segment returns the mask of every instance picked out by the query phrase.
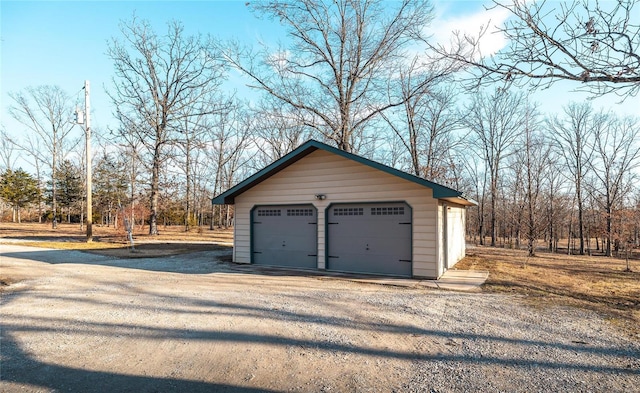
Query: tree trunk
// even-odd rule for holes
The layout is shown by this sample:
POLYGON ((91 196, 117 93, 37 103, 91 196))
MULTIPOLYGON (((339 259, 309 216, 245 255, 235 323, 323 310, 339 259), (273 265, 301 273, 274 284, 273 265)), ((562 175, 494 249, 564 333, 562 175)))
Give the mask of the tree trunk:
POLYGON ((567 254, 570 255, 571 255, 571 248, 572 230, 572 226, 573 222, 572 221, 572 217, 570 217, 569 227, 568 230, 567 249, 567 254))
POLYGON ((491 246, 494 247, 496 246, 497 229, 496 228, 496 209, 497 187, 497 179, 494 177, 491 181, 491 213, 490 217, 491 233, 491 246))
POLYGON ((215 206, 212 202, 211 204, 211 213, 210 228, 208 229, 213 230, 214 228, 214 224, 215 210, 215 206))
POLYGON ((606 214, 606 226, 607 236, 606 243, 605 256, 610 257, 612 256, 612 226, 611 207, 607 205, 606 214))
POLYGON ((40 165, 38 160, 36 158, 35 163, 36 174, 38 181, 38 191, 39 189, 37 204, 38 202, 38 223, 42 223, 43 210, 42 195, 42 181, 40 171, 40 165))
POLYGON ((158 235, 157 221, 158 203, 159 177, 160 164, 158 159, 159 155, 159 148, 157 145, 152 170, 151 188, 150 205, 150 211, 149 234, 152 235, 158 235))
MULTIPOLYGON (((528 256, 532 257, 535 256, 535 243, 536 239, 535 226, 536 225, 535 218, 535 207, 534 194, 532 188, 532 176, 531 171, 532 169, 529 160, 527 164, 528 166, 527 170, 528 182, 527 188, 528 198, 528 228, 527 234, 528 240, 527 244, 528 248, 528 256)), ((530 152, 528 150, 527 155, 528 161, 530 152)), ((529 149, 529 144, 527 144, 527 149, 529 149)))
POLYGON ((52 205, 53 215, 52 228, 55 229, 57 228, 57 216, 56 185, 57 159, 56 137, 54 132, 53 138, 52 163, 52 205))
POLYGON ((554 240, 555 234, 553 216, 553 198, 551 195, 550 199, 549 208, 549 213, 548 217, 549 223, 549 251, 553 253, 555 251, 553 245, 554 247, 554 240))
POLYGON ((583 211, 583 207, 581 187, 581 180, 578 178, 576 190, 576 194, 578 206, 578 223, 579 249, 579 254, 584 256, 584 230, 583 211))
MULTIPOLYGON (((190 228, 190 224, 191 204, 190 206, 191 180, 190 166, 191 164, 190 159, 191 149, 189 135, 187 138, 185 149, 185 166, 186 188, 186 197, 185 220, 185 232, 188 232, 190 228)), ((184 133, 187 134, 186 128, 184 133)), ((188 127, 186 123, 185 126, 188 127)), ((185 119, 185 123, 187 122, 185 119)))
POLYGON ((485 233, 484 222, 484 202, 481 202, 481 206, 479 210, 479 235, 480 239, 479 244, 481 245, 485 245, 485 241, 484 237, 485 233))

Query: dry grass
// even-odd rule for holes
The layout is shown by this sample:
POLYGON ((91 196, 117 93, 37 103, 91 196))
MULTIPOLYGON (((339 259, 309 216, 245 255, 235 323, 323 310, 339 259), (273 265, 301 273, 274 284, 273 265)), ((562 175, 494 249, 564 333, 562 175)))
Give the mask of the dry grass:
MULTIPOLYGON (((21 239, 31 241, 71 242, 80 243, 84 242, 86 238, 86 229, 81 229, 79 224, 68 224, 64 223, 58 224, 58 229, 52 229, 51 224, 25 223, 20 224, 0 222, 0 238, 15 239, 21 239)), ((159 226, 159 236, 150 236, 148 232, 148 226, 142 227, 137 226, 134 231, 134 238, 138 241, 152 240, 157 241, 182 241, 205 242, 232 242, 233 232, 229 229, 218 229, 211 230, 207 227, 192 228, 188 233, 183 226, 159 226)), ((94 241, 103 243, 114 242, 126 242, 126 234, 122 226, 117 228, 94 225, 93 230, 94 241)))
POLYGON ((206 228, 196 228, 188 232, 182 226, 168 227, 160 227, 158 236, 148 236, 148 227, 136 228, 134 235, 135 252, 131 251, 123 228, 115 229, 111 227, 93 226, 93 242, 86 243, 86 230, 81 230, 79 224, 59 224, 57 229, 52 229, 50 224, 25 223, 21 224, 11 223, 0 223, 0 238, 11 239, 11 242, 29 246, 60 249, 79 250, 113 256, 128 258, 155 257, 207 250, 232 243, 233 237, 233 230, 225 229, 210 230, 206 228))
POLYGON ((490 272, 489 278, 483 289, 488 291, 515 293, 525 295, 533 304, 541 306, 550 305, 567 305, 590 309, 609 317, 611 321, 629 334, 640 337, 640 261, 632 260, 631 266, 632 272, 625 272, 626 264, 624 260, 603 257, 573 256, 557 254, 541 253, 532 258, 526 258, 526 252, 486 247, 478 247, 468 250, 466 258, 456 265, 456 269, 471 269, 486 270, 490 272))

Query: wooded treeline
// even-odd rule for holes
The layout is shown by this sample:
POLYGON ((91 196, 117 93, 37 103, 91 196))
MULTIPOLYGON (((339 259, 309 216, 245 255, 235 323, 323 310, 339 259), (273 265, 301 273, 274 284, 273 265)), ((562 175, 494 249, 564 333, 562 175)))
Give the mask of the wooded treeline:
MULTIPOLYGON (((452 50, 431 42, 425 29, 435 13, 427 1, 382 2, 345 0, 332 3, 305 1, 274 1, 253 6, 256 13, 280 22, 287 30, 289 47, 244 47, 236 42, 221 42, 214 37, 186 34, 180 22, 168 22, 166 32, 155 32, 146 21, 134 18, 121 24, 121 36, 111 39, 105 51, 114 64, 114 74, 108 90, 118 123, 111 128, 94 130, 93 181, 94 223, 117 226, 124 215, 156 234, 158 225, 185 225, 184 229, 232 225, 233 210, 229 207, 212 207, 211 198, 312 138, 465 192, 479 206, 468 209, 468 236, 479 244, 526 247, 532 255, 541 240, 550 251, 569 246, 573 253, 587 253, 599 250, 608 255, 640 245, 640 189, 637 185, 640 165, 640 119, 593 107, 587 102, 574 102, 554 113, 541 113, 526 92, 511 85, 526 73, 503 74, 477 62, 474 39, 459 40, 452 50), (241 98, 224 83, 230 72, 240 72, 257 93, 241 98), (465 89, 475 76, 479 89, 465 89)), ((12 94, 9 114, 24 127, 10 134, 4 128, 0 150, 2 161, 1 220, 84 221, 84 144, 72 117, 77 103, 59 86, 40 86, 12 94), (15 167, 18 154, 34 168, 32 174, 15 167)), ((580 28, 565 32, 564 42, 548 34, 541 38, 581 53, 587 45, 601 74, 603 61, 625 65, 617 79, 581 79, 597 94, 613 94, 622 90, 623 98, 634 99, 640 85, 640 63, 626 60, 639 58, 640 28, 633 12, 636 1, 623 1, 625 6, 604 12, 598 3, 583 5, 590 14, 573 7, 557 9, 559 13, 586 20, 580 28), (623 38, 630 40, 627 53, 619 49, 623 38), (608 27, 608 36, 600 36, 599 25, 608 27), (611 22, 627 15, 625 26, 611 22), (596 46, 581 39, 588 33, 596 46)), ((538 3, 528 8, 511 10, 525 22, 541 15, 538 3)), ((513 68, 527 61, 510 51, 513 68)), ((546 56, 544 41, 536 41, 527 57, 538 48, 546 56)), ((509 22, 502 31, 522 31, 522 27, 509 22)), ((564 67, 575 74, 571 67, 585 67, 589 62, 564 67)))

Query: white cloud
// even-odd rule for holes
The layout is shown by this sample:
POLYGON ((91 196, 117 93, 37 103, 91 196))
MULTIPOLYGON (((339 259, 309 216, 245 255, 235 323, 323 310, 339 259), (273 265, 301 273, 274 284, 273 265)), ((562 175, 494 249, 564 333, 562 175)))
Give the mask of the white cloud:
POLYGON ((481 31, 487 29, 480 42, 480 50, 483 56, 493 55, 507 45, 507 41, 499 29, 509 17, 510 12, 500 7, 495 7, 491 9, 485 9, 480 2, 458 2, 454 10, 451 6, 452 1, 445 3, 436 3, 436 10, 437 14, 435 19, 429 27, 427 31, 431 38, 432 42, 437 43, 445 47, 450 47, 455 33, 477 38, 481 31), (470 13, 465 13, 464 4, 475 9, 470 13))
POLYGON ((292 55, 290 51, 281 49, 277 51, 271 52, 268 56, 267 60, 267 64, 271 66, 274 72, 279 73, 277 74, 282 74, 288 71, 289 69, 290 60, 292 55))

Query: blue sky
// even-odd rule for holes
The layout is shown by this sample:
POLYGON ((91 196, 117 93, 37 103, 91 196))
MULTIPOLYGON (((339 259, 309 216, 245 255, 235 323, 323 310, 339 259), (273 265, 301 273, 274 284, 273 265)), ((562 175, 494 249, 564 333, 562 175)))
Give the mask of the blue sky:
POLYGON ((10 133, 9 125, 13 123, 6 110, 11 103, 7 92, 17 92, 29 86, 47 85, 58 85, 69 94, 82 100, 84 80, 91 81, 92 121, 94 128, 114 127, 110 102, 105 91, 109 86, 113 72, 113 62, 106 56, 107 42, 113 37, 120 37, 119 24, 121 20, 129 20, 134 13, 140 18, 149 20, 158 32, 165 32, 166 22, 173 19, 183 22, 187 33, 213 34, 221 38, 235 38, 248 42, 254 40, 264 31, 269 32, 274 30, 273 23, 256 19, 242 1, 194 1, 190 2, 154 1, 74 1, 70 2, 48 1, 2 1, 0 3, 1 20, 0 85, 0 119, 10 133))
MULTIPOLYGON (((85 78, 91 81, 92 123, 95 130, 117 127, 111 115, 112 107, 104 89, 109 87, 113 66, 106 55, 107 41, 111 38, 120 36, 118 25, 120 21, 130 19, 135 11, 138 17, 149 20, 158 32, 163 32, 167 21, 174 19, 182 22, 188 33, 211 34, 223 39, 234 38, 249 44, 255 44, 260 40, 275 41, 283 33, 277 22, 256 18, 243 1, 52 1, 2 1, 0 3, 0 121, 11 134, 19 134, 22 130, 8 115, 7 108, 11 103, 7 92, 17 92, 29 86, 58 85, 81 103, 84 96, 82 90, 85 78)), ((437 18, 432 25, 435 36, 445 36, 454 28, 474 26, 491 18, 492 24, 501 23, 505 15, 489 14, 484 10, 482 1, 435 0, 437 18)), ((537 93, 535 97, 543 112, 554 112, 569 102, 586 99, 584 94, 570 93, 572 84, 566 82, 546 91, 537 93)), ((594 100, 594 106, 614 109, 623 114, 637 113, 638 97, 617 105, 618 98, 614 95, 594 100)), ((498 48, 504 44, 496 34, 490 44, 498 48)))

